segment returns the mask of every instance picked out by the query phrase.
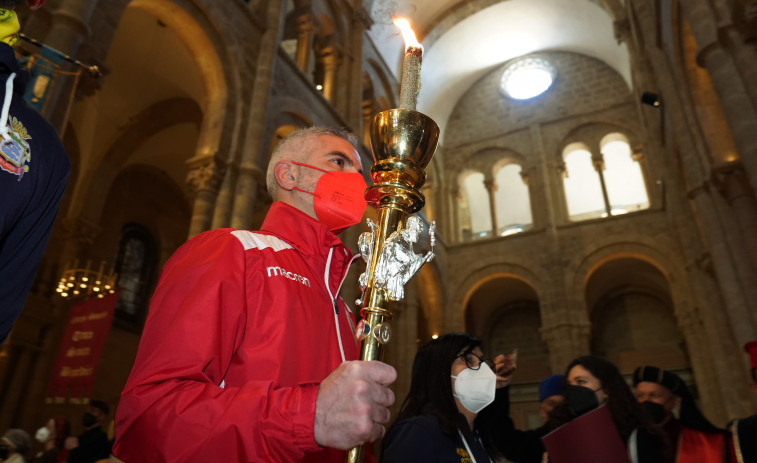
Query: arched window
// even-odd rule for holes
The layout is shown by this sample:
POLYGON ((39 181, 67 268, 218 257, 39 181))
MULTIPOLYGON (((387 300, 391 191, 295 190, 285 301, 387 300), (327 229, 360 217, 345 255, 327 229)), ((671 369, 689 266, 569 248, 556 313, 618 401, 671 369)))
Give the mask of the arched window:
POLYGON ((602 171, 597 171, 591 154, 587 147, 580 143, 574 143, 566 147, 563 152, 566 169, 564 184, 570 219, 576 221, 618 215, 649 208, 649 202, 640 165, 633 157, 627 138, 621 133, 611 133, 603 138, 600 145, 602 171))
POLYGON ((521 167, 517 164, 508 164, 498 170, 495 175, 497 189, 495 193, 495 200, 498 231, 499 236, 505 236, 523 231, 531 225, 532 219, 529 191, 521 176, 521 167))
POLYGON ((592 163, 591 154, 583 144, 571 144, 564 149, 565 170, 566 168, 564 184, 569 215, 572 220, 582 220, 600 217, 606 212, 600 179, 592 163))
POLYGON ((613 133, 604 137, 600 144, 601 150, 604 160, 604 176, 612 215, 617 215, 638 210, 647 209, 649 204, 643 176, 639 163, 633 159, 630 147, 627 138, 619 133, 613 133))
POLYGON ((129 223, 122 228, 116 260, 117 284, 120 290, 115 313, 116 320, 129 327, 139 329, 147 309, 154 270, 156 265, 156 246, 154 240, 148 230, 139 224, 129 223))
POLYGON ((477 239, 491 236, 492 226, 489 198, 488 193, 484 185, 484 174, 477 172, 466 175, 462 182, 462 187, 470 216, 470 227, 472 238, 477 239))

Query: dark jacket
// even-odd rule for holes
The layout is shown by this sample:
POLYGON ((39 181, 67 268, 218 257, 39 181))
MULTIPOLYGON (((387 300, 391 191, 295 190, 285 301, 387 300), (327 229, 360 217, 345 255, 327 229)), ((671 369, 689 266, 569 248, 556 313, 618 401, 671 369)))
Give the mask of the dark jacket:
POLYGON ((0 137, 0 235, 0 324, 0 344, 4 341, 23 307, 50 234, 59 204, 66 185, 70 169, 70 162, 56 131, 38 112, 29 106, 22 97, 28 80, 28 73, 19 68, 13 49, 5 43, 0 43, 0 108, 6 97, 6 84, 13 73, 11 102, 8 114, 0 114, 0 123, 10 128, 5 137, 0 137))
MULTIPOLYGON (((408 462, 419 463, 463 463, 471 461, 465 446, 459 433, 451 435, 445 434, 439 425, 438 419, 433 415, 417 415, 401 421, 392 426, 382 441, 382 448, 380 463, 404 463, 408 462)), ((490 459, 478 437, 478 433, 474 431, 474 438, 466 441, 477 463, 488 463, 490 459)))
POLYGON ((508 460, 519 463, 541 463, 545 448, 541 438, 554 428, 546 425, 532 430, 519 430, 515 428, 513 420, 509 417, 509 393, 510 385, 497 391, 497 399, 493 405, 497 407, 489 412, 495 412, 501 422, 501 426, 497 428, 497 434, 491 436, 491 440, 498 450, 508 460))
POLYGON ((67 461, 69 463, 92 463, 100 459, 109 458, 111 450, 111 444, 100 425, 86 431, 78 436, 79 445, 70 451, 67 461))

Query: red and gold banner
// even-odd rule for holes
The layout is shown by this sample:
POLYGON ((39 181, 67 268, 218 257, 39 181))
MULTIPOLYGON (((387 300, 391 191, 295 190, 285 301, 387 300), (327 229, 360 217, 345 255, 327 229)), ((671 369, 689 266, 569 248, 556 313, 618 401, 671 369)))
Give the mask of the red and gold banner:
POLYGON ((62 340, 58 352, 56 361, 46 395, 46 400, 50 402, 63 403, 66 399, 74 403, 86 403, 89 399, 96 369, 112 322, 115 307, 118 297, 118 292, 103 297, 89 300, 75 304, 71 308, 62 340))

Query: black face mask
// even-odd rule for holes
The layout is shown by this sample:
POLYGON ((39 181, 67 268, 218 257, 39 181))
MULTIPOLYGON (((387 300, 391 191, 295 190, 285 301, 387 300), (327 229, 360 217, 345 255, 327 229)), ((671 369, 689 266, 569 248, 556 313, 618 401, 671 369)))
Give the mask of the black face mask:
POLYGON ((569 408, 575 416, 580 416, 598 407, 599 404, 594 391, 586 387, 573 385, 566 386, 564 394, 569 408))
POLYGON ((86 428, 88 428, 94 425, 97 421, 96 417, 92 414, 88 412, 85 412, 82 416, 82 425, 86 428))
POLYGON ((9 457, 10 451, 10 449, 7 444, 0 444, 0 459, 5 460, 9 457))
POLYGON ((652 422, 656 424, 660 424, 664 421, 667 416, 667 411, 664 406, 654 402, 649 401, 645 401, 640 404, 647 414, 652 420, 652 422))
POLYGON ((10 8, 14 8, 22 4, 24 0, 1 0, 0 3, 0 8, 6 9, 10 8))

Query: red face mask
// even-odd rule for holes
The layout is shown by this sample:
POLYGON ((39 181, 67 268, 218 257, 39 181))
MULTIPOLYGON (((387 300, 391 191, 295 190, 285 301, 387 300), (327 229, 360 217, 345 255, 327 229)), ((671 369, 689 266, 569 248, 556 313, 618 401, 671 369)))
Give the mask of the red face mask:
POLYGON ((367 185, 360 173, 332 172, 312 166, 292 161, 295 164, 324 172, 317 183, 314 192, 309 192, 296 187, 294 189, 314 196, 313 204, 315 213, 319 221, 323 223, 332 231, 337 233, 360 222, 362 218, 367 205, 364 196, 367 185))

